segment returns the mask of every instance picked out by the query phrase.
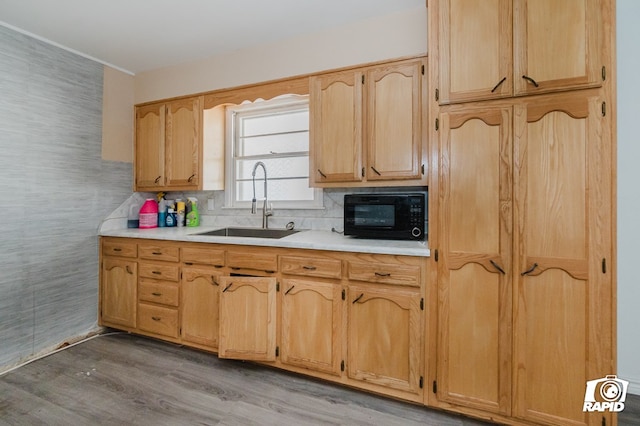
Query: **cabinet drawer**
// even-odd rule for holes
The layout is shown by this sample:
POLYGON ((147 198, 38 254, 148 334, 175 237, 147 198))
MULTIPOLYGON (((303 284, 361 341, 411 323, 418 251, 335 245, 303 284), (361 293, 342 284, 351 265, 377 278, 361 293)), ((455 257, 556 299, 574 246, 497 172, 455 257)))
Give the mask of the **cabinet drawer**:
POLYGON ((176 265, 157 262, 154 263, 150 262, 139 262, 138 269, 139 277, 150 278, 160 280, 179 281, 179 266, 175 264, 176 265))
POLYGON ((181 261, 188 264, 203 264, 221 267, 225 265, 224 250, 204 247, 198 248, 189 247, 189 248, 181 248, 181 261))
POLYGON ((138 328, 141 330, 174 338, 178 338, 178 310, 176 309, 156 306, 140 303, 138 306, 138 328))
POLYGON ((261 270, 262 271, 273 272, 277 271, 277 255, 274 253, 265 252, 265 250, 257 251, 252 250, 242 251, 230 251, 227 252, 227 266, 232 268, 261 270))
POLYGON ((416 265, 394 264, 360 262, 350 261, 348 264, 348 279, 354 280, 378 283, 420 287, 420 267, 416 265))
POLYGON ((118 240, 104 240, 102 244, 102 255, 113 256, 130 257, 132 258, 137 257, 137 245, 136 243, 118 240))
POLYGON ((144 245, 140 244, 138 248, 139 256, 142 259, 159 260, 173 262, 179 262, 179 248, 174 246, 152 245, 144 245))
POLYGON ((176 284, 167 282, 159 282, 141 279, 138 286, 138 296, 139 300, 177 307, 179 303, 179 288, 176 284))
POLYGON ((298 256, 282 256, 280 259, 281 272, 285 274, 308 276, 340 279, 342 275, 342 262, 337 259, 329 259, 298 256))

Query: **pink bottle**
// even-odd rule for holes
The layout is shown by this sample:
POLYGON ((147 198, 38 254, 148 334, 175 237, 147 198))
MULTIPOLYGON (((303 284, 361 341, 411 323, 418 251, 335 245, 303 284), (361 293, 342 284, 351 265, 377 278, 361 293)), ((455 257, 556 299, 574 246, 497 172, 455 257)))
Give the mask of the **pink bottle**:
POLYGON ((158 219, 158 205, 154 199, 148 198, 142 206, 140 210, 139 219, 139 228, 147 229, 150 228, 156 228, 158 219))

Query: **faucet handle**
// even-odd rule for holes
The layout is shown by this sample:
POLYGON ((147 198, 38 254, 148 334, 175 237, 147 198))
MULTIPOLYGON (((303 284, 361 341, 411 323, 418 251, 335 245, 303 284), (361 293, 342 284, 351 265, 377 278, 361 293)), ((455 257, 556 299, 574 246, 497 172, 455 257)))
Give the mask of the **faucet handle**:
POLYGON ((272 216, 273 214, 274 209, 273 208, 273 203, 268 203, 268 208, 265 209, 264 215, 267 216, 272 216))

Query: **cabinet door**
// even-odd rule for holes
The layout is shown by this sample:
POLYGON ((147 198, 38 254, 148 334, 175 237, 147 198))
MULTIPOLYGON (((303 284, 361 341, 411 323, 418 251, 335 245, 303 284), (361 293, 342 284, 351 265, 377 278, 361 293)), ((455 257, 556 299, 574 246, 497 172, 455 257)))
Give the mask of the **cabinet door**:
POLYGON ((166 177, 164 172, 165 160, 165 131, 166 107, 164 103, 144 106, 136 108, 136 129, 135 152, 136 180, 135 184, 137 190, 147 189, 152 190, 158 189, 164 186, 166 177))
POLYGON ((205 267, 185 266, 182 270, 181 293, 181 336, 183 340, 206 346, 212 349, 218 349, 219 317, 219 288, 218 278, 222 273, 213 267, 205 267))
POLYGON ((363 72, 345 72, 314 77, 310 78, 310 179, 312 183, 335 182, 354 182, 362 180, 362 85, 363 72))
POLYGON ((420 393, 422 330, 419 290, 383 289, 376 285, 350 285, 348 293, 348 374, 350 378, 416 394, 420 393))
POLYGON ((568 1, 546 0, 514 0, 514 61, 515 75, 514 88, 516 94, 525 94, 545 92, 555 90, 600 85, 603 64, 600 53, 600 46, 602 27, 601 0, 576 0, 568 1))
POLYGON ((102 263, 101 304, 100 310, 101 316, 101 324, 134 328, 136 327, 137 284, 137 264, 134 260, 130 260, 118 258, 104 257, 102 263))
POLYGON ((430 2, 429 13, 434 13, 438 20, 437 24, 440 30, 438 34, 439 74, 439 103, 448 103, 504 97, 512 95, 513 81, 512 54, 512 0, 441 0, 430 2))
POLYGON ((367 161, 366 174, 367 180, 418 179, 422 177, 422 153, 423 137, 422 126, 423 104, 422 90, 425 83, 425 61, 417 60, 411 62, 378 67, 368 71, 366 75, 366 115, 367 131, 365 137, 367 141, 367 161))
POLYGON ((515 193, 516 219, 519 224, 515 239, 518 255, 514 263, 516 282, 514 337, 515 415, 536 423, 561 424, 600 424, 601 413, 590 415, 582 412, 586 381, 610 375, 613 343, 613 283, 605 262, 611 257, 611 218, 610 143, 604 140, 602 104, 596 95, 580 94, 548 96, 517 106, 515 112, 515 193))
POLYGON ((299 279, 283 279, 282 307, 281 316, 282 320, 281 361, 288 364, 337 375, 341 374, 340 370, 342 347, 342 307, 341 286, 337 284, 299 279))
POLYGON ((166 164, 167 188, 180 187, 186 189, 192 188, 197 189, 200 182, 200 163, 202 140, 202 103, 199 97, 170 102, 167 107, 166 152, 166 164))
POLYGON ((276 279, 272 277, 247 277, 225 276, 219 278, 220 290, 219 300, 220 304, 219 357, 224 358, 267 361, 275 361, 276 339, 276 279))
POLYGON ((512 209, 512 182, 511 178, 512 148, 511 107, 455 108, 441 115, 440 208, 439 233, 441 237, 438 266, 438 313, 439 335, 437 368, 438 400, 508 415, 511 405, 511 355, 512 209))

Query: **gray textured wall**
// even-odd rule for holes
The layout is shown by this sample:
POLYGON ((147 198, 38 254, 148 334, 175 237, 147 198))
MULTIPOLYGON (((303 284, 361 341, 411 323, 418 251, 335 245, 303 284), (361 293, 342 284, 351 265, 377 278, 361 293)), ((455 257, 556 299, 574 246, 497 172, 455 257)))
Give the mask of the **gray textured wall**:
POLYGON ((131 194, 131 164, 107 162, 101 160, 103 66, 97 63, 0 26, 0 371, 74 337, 80 336, 97 327, 98 265, 98 247, 97 230, 101 221, 131 194))

